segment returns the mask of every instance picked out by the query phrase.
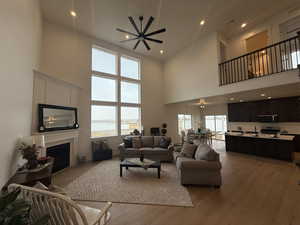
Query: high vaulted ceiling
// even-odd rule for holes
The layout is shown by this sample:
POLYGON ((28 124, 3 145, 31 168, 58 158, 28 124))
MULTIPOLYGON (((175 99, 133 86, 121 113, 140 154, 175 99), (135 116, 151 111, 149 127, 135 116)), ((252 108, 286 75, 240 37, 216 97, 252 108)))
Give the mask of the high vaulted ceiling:
POLYGON ((129 49, 133 48, 135 41, 126 43, 120 43, 120 40, 125 39, 125 35, 116 31, 116 27, 131 31, 134 31, 128 20, 127 16, 134 16, 137 20, 139 15, 143 15, 147 20, 149 16, 154 16, 155 20, 152 26, 150 27, 149 32, 161 28, 166 28, 168 32, 160 34, 154 37, 164 41, 163 45, 149 42, 152 49, 148 52, 142 44, 137 48, 136 52, 163 60, 175 54, 182 49, 201 36, 209 32, 219 31, 228 36, 241 31, 240 25, 244 22, 248 22, 249 26, 257 24, 279 12, 295 7, 299 5, 299 0, 203 0, 40 0, 44 18, 49 21, 71 27, 81 32, 123 47, 129 49), (69 13, 73 8, 77 14, 77 18, 72 18, 69 13), (206 22, 203 27, 199 23, 203 18, 206 22), (164 50, 164 55, 160 54, 160 49, 164 50))

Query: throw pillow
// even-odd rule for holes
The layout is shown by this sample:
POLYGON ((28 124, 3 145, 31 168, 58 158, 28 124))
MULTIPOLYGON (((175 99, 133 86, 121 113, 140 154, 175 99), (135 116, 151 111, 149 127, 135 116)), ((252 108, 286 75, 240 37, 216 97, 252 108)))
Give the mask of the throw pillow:
POLYGON ((132 137, 132 146, 133 148, 137 148, 138 149, 142 147, 142 142, 140 137, 132 137))
POLYGON ((129 136, 123 138, 123 140, 125 149, 126 148, 132 148, 133 147, 132 144, 132 137, 127 137, 129 136))
POLYGON ((163 148, 168 148, 171 142, 171 139, 166 137, 162 137, 160 140, 160 147, 163 148))
POLYGON ((183 147, 182 148, 181 155, 185 156, 183 157, 194 158, 194 155, 197 148, 197 145, 192 144, 188 143, 184 143, 183 147))
POLYGON ((209 145, 205 144, 200 144, 197 149, 196 153, 195 154, 195 159, 198 160, 214 161, 218 160, 218 153, 215 152, 209 145))

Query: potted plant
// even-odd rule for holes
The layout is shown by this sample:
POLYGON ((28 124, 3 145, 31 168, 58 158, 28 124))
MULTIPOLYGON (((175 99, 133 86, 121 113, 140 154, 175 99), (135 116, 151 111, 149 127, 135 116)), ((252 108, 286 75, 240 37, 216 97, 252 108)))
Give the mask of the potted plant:
POLYGON ((35 223, 30 223, 29 217, 31 209, 31 205, 23 199, 19 198, 18 197, 20 193, 20 189, 16 190, 8 193, 9 192, 2 193, 0 197, 0 224, 3 225, 47 225, 48 223, 49 217, 50 216, 46 215, 41 218, 37 219, 35 223))
POLYGON ((21 153, 23 157, 23 158, 27 160, 26 168, 30 170, 30 169, 34 169, 38 167, 39 164, 38 157, 41 147, 42 149, 44 145, 43 135, 42 137, 42 144, 36 144, 36 139, 41 139, 40 137, 31 136, 29 137, 20 138, 17 143, 17 148, 21 153))

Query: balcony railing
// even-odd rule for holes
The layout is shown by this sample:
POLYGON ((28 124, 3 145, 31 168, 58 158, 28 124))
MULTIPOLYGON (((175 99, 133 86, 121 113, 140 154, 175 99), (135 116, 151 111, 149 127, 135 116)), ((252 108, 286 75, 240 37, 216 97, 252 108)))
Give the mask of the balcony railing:
POLYGON ((298 36, 288 39, 266 47, 255 51, 230 60, 224 62, 219 64, 220 86, 236 83, 242 81, 266 76, 274 74, 288 71, 297 69, 300 62, 300 33, 298 33, 298 36))

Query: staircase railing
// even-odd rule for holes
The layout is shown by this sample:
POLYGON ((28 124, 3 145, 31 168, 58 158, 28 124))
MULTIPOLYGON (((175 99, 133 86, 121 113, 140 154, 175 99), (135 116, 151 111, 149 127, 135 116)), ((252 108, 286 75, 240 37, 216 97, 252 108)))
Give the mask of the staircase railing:
POLYGON ((300 64, 300 32, 298 32, 298 35, 294 37, 274 44, 266 47, 244 55, 238 57, 224 62, 219 64, 219 72, 220 86, 236 83, 242 81, 266 76, 274 74, 288 71, 298 69, 300 64))

